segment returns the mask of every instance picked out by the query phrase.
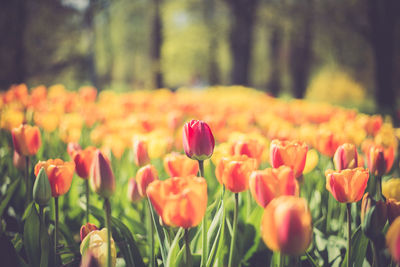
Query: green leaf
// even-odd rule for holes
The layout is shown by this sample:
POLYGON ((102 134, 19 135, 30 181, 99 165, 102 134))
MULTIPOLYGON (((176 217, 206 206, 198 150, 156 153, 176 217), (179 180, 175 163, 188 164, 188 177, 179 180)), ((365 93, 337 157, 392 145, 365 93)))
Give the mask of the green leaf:
MULTIPOLYGON (((351 243, 352 241, 351 248, 351 261, 352 266, 362 266, 364 260, 366 256, 366 253, 369 241, 367 237, 362 233, 361 226, 359 226, 354 233, 353 232, 351 243)), ((347 265, 348 251, 346 251, 346 254, 341 266, 346 267, 347 265)))
MULTIPOLYGON (((116 244, 119 248, 125 260, 126 266, 145 267, 142 257, 135 241, 129 229, 123 222, 113 216, 111 219, 112 231, 112 236, 116 244)), ((103 211, 100 210, 93 206, 90 206, 89 209, 92 215, 99 221, 104 224, 104 220, 103 211)))
POLYGON ((50 248, 50 238, 48 234, 46 226, 42 223, 41 225, 40 223, 40 242, 41 246, 40 267, 47 267, 49 262, 50 248))
POLYGON ((28 212, 26 215, 24 226, 24 234, 23 232, 25 250, 28 257, 30 266, 40 266, 40 254, 41 256, 40 247, 40 221, 39 216, 37 212, 36 207, 32 202, 27 208, 28 212))
POLYGON ((213 261, 219 241, 221 238, 221 234, 223 230, 225 218, 225 211, 223 201, 221 201, 221 203, 220 207, 215 216, 210 226, 207 236, 208 248, 210 249, 206 265, 207 267, 210 266, 213 261), (215 230, 216 226, 218 226, 218 229, 215 235, 212 234, 216 231, 215 230), (210 246, 211 240, 213 240, 214 238, 214 241, 211 247, 210 246))
MULTIPOLYGON (((164 233, 162 236, 163 230, 156 216, 153 208, 152 205, 150 211, 151 211, 151 215, 158 239, 159 240, 161 255, 163 263, 164 262, 166 262, 168 254, 167 255, 167 250, 169 250, 164 247, 165 245, 165 239, 167 239, 164 233)), ((150 203, 151 204, 151 203, 150 200, 146 200, 150 203)))
POLYGON ((171 245, 168 255, 166 263, 166 266, 175 266, 177 265, 176 262, 177 257, 180 250, 179 243, 180 239, 181 239, 184 232, 184 228, 180 228, 175 236, 175 237, 171 245))
MULTIPOLYGON (((264 210, 264 209, 257 205, 257 206, 250 215, 247 220, 247 224, 249 224, 245 226, 251 225, 254 227, 255 231, 255 235, 252 239, 253 243, 249 239, 250 243, 249 246, 245 245, 245 251, 247 251, 243 258, 242 262, 245 262, 250 259, 252 255, 256 252, 259 245, 261 239, 260 234, 261 236, 260 229, 261 220, 264 210)), ((246 227, 246 231, 249 228, 247 227, 246 227)), ((246 235, 244 236, 247 236, 247 231, 246 233, 245 231, 246 235)))
POLYGON ((15 192, 21 179, 19 179, 21 178, 17 179, 11 183, 6 193, 4 198, 1 202, 0 207, 0 216, 1 218, 8 204, 15 192))

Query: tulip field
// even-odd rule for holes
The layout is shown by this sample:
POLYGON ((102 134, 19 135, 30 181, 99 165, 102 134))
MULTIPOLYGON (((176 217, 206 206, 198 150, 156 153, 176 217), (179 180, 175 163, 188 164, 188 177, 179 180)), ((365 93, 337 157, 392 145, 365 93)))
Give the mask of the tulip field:
POLYGON ((400 129, 393 126, 390 119, 324 103, 274 98, 254 89, 237 86, 225 87, 211 87, 201 90, 182 88, 174 92, 166 89, 126 92, 98 91, 90 86, 71 92, 62 85, 31 87, 21 84, 0 93, 0 214, 1 220, 0 241, 2 266, 136 266, 199 266, 203 267, 226 266, 395 266, 400 263, 400 196, 400 168, 398 160, 400 129))

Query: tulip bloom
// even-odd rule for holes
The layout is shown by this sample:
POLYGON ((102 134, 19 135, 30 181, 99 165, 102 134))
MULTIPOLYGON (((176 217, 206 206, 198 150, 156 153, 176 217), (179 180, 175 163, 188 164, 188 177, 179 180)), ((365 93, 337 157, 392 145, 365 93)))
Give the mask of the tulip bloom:
POLYGON ((215 143, 213 135, 209 126, 205 122, 197 120, 192 120, 184 125, 183 130, 183 144, 184 150, 187 156, 192 159, 199 160, 204 160, 210 158, 213 152, 215 143))
POLYGON ((255 159, 249 158, 245 155, 240 155, 242 156, 223 157, 217 165, 215 172, 219 183, 225 185, 227 189, 234 193, 238 193, 247 190, 249 187, 249 178, 252 171, 256 170, 257 166, 257 163, 255 159))
POLYGON ((39 161, 36 165, 34 170, 36 177, 42 167, 43 167, 48 177, 50 183, 52 195, 54 197, 58 197, 68 192, 70 188, 75 168, 75 164, 72 162, 65 162, 60 159, 50 159, 46 161, 39 161))
POLYGON ((350 169, 358 167, 358 155, 356 146, 353 144, 346 143, 338 147, 334 155, 333 160, 335 167, 336 171, 340 171, 344 169, 350 169))
POLYGON ((91 167, 96 149, 95 147, 90 146, 83 150, 81 150, 75 151, 74 156, 73 154, 73 159, 75 163, 75 170, 78 175, 79 176, 84 179, 88 179, 90 174, 91 167))
POLYGON ((386 234, 386 245, 391 255, 393 260, 398 264, 400 264, 400 218, 397 218, 390 226, 386 234))
MULTIPOLYGON (((92 253, 93 257, 98 261, 99 266, 107 266, 107 249, 108 245, 107 238, 107 228, 102 228, 104 229, 91 231, 82 241, 80 248, 80 252, 83 258, 85 257, 86 253, 92 253)), ((111 266, 116 266, 116 250, 114 241, 111 237, 111 266)))
POLYGON ((386 173, 387 173, 391 170, 394 160, 394 148, 392 147, 385 149, 381 146, 376 145, 372 145, 371 147, 370 145, 367 155, 367 161, 368 167, 372 173, 376 176, 381 176, 386 173))
POLYGON ((139 188, 137 183, 135 179, 133 178, 132 177, 129 181, 128 185, 128 189, 127 194, 128 198, 131 202, 135 202, 139 201, 142 197, 139 193, 138 187, 139 188))
POLYGON ((344 203, 350 203, 360 201, 366 188, 369 177, 369 173, 368 169, 358 168, 353 169, 347 169, 340 171, 327 170, 325 173, 326 177, 326 188, 333 196, 337 201, 344 203))
POLYGON ((196 176, 199 170, 199 165, 197 161, 194 161, 190 159, 184 155, 174 152, 169 154, 164 157, 164 166, 165 170, 168 174, 170 177, 187 176, 195 175, 196 176))
POLYGON ((290 167, 282 166, 276 169, 274 168, 269 168, 262 170, 253 171, 250 176, 249 181, 250 190, 254 198, 258 204, 262 207, 266 207, 271 200, 279 196, 284 195, 294 195, 298 196, 299 192, 299 186, 297 181, 294 176, 293 171, 290 167))
POLYGON ((146 195, 146 190, 149 184, 154 181, 158 179, 158 175, 157 171, 153 165, 149 164, 137 170, 136 179, 136 181, 138 185, 138 191, 140 195, 140 196, 145 197, 146 195))
POLYGON ((138 166, 143 166, 150 163, 150 161, 147 148, 147 144, 142 140, 136 139, 134 142, 133 146, 134 158, 135 164, 138 166))
POLYGON ((84 238, 91 232, 95 230, 98 230, 97 226, 94 224, 87 222, 89 223, 85 223, 87 224, 81 226, 80 231, 80 239, 82 242, 84 238))
POLYGON ((12 138, 14 147, 18 154, 25 156, 35 155, 39 149, 41 145, 41 138, 39 128, 36 126, 31 126, 26 124, 22 124, 17 128, 12 129, 12 138))
POLYGON ((290 141, 286 141, 272 140, 270 147, 270 159, 272 167, 277 168, 283 165, 289 166, 293 169, 295 177, 298 178, 301 176, 305 166, 306 159, 308 148, 305 142, 290 141))
POLYGON ((147 189, 147 194, 156 211, 160 216, 165 224, 170 226, 188 228, 196 226, 200 223, 205 214, 207 203, 207 185, 204 178, 192 176, 188 176, 186 177, 174 177, 163 181, 157 180, 150 184, 147 189))
POLYGON ((91 177, 90 179, 92 188, 96 193, 105 198, 109 198, 113 194, 115 190, 115 180, 114 175, 111 168, 110 162, 105 158, 100 150, 97 150, 95 153, 92 165, 91 172, 91 177))
POLYGON ((306 200, 295 196, 281 196, 272 200, 269 205, 265 208, 261 223, 261 231, 262 237, 266 245, 272 250, 291 255, 299 255, 304 253, 311 242, 312 236, 312 222, 311 215, 308 209, 306 200))
POLYGON ((232 147, 232 155, 246 155, 251 158, 257 159, 258 165, 261 161, 262 155, 263 154, 264 146, 257 141, 257 140, 252 139, 250 140, 240 140, 235 142, 232 147))

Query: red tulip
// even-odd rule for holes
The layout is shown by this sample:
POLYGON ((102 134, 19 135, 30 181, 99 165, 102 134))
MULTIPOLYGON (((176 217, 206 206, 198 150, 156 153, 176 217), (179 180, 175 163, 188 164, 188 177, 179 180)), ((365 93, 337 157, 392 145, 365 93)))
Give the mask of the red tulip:
POLYGON ((80 236, 81 242, 91 231, 98 230, 97 226, 91 223, 87 222, 86 224, 81 226, 80 231, 80 236))
POLYGON ((41 138, 39 128, 36 126, 31 126, 26 124, 22 124, 17 128, 12 129, 12 138, 15 150, 21 155, 26 156, 35 155, 39 149, 41 145, 41 138))
POLYGON ((381 146, 375 145, 371 145, 369 149, 367 156, 367 161, 368 167, 373 174, 377 176, 381 176, 390 171, 392 167, 394 160, 394 151, 393 147, 388 147, 390 148, 385 149, 381 146))
POLYGON ((100 150, 96 150, 93 161, 91 171, 91 177, 90 179, 92 188, 96 193, 105 198, 109 198, 113 194, 115 190, 115 180, 114 175, 111 168, 110 162, 105 158, 100 150))
POLYGON ((88 179, 89 177, 92 164, 95 152, 96 152, 96 148, 90 146, 83 150, 79 150, 74 153, 73 159, 75 163, 75 170, 78 175, 79 176, 84 179, 88 179))
POLYGON ((333 161, 335 166, 335 169, 339 171, 345 169, 350 169, 358 167, 358 155, 356 146, 353 144, 346 143, 338 147, 334 155, 333 161))
POLYGON ((136 179, 136 181, 138 185, 138 189, 139 193, 142 197, 146 197, 146 190, 149 184, 154 181, 158 179, 158 175, 157 171, 153 165, 149 164, 137 170, 136 179))
POLYGON ((213 135, 209 127, 205 122, 197 120, 192 120, 184 125, 183 132, 183 144, 184 150, 187 156, 192 159, 199 160, 204 160, 210 158, 213 152, 215 143, 213 135))
POLYGON ((142 140, 136 139, 134 142, 133 148, 134 154, 134 160, 136 165, 139 166, 143 166, 150 163, 150 159, 149 158, 147 148, 147 144, 142 140))

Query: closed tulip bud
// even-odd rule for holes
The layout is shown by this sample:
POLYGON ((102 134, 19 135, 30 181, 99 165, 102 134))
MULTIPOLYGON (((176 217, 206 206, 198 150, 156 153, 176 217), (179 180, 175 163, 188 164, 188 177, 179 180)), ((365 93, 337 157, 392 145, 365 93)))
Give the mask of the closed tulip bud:
POLYGON ((220 184, 223 184, 230 191, 234 193, 238 193, 247 190, 249 187, 249 178, 252 171, 256 170, 257 166, 257 162, 255 159, 249 158, 245 155, 240 155, 242 156, 223 157, 217 165, 215 172, 216 172, 216 176, 220 184))
POLYGON ((307 144, 303 142, 291 141, 286 141, 272 140, 270 147, 270 158, 271 164, 273 168, 277 168, 283 165, 291 167, 293 169, 295 177, 297 178, 301 177, 305 166, 306 159, 308 148, 307 144))
POLYGON ((345 169, 350 169, 358 167, 358 155, 356 146, 353 144, 346 143, 338 147, 334 155, 333 161, 335 166, 335 169, 338 171, 345 169))
POLYGON ((175 177, 167 179, 163 181, 157 180, 150 184, 147 189, 147 194, 155 210, 160 216, 165 224, 170 226, 188 228, 196 226, 200 223, 205 214, 207 205, 207 185, 204 178, 192 176, 186 177, 175 177))
POLYGON ((142 140, 136 139, 134 142, 133 146, 134 158, 135 164, 138 166, 143 166, 150 163, 150 161, 147 148, 147 144, 142 140))
POLYGON ((368 192, 363 195, 361 207, 361 223, 362 229, 364 233, 368 238, 373 239, 377 238, 382 232, 384 226, 385 226, 387 219, 387 212, 386 203, 380 201, 376 201, 370 196, 368 192))
POLYGON ((291 255, 299 255, 304 253, 310 244, 312 239, 312 222, 311 215, 308 209, 306 200, 295 196, 281 196, 272 200, 269 205, 265 208, 261 223, 261 231, 262 237, 266 245, 272 250, 291 255))
POLYGON ((104 198, 108 198, 114 193, 115 189, 115 180, 114 175, 111 168, 110 162, 105 158, 100 150, 97 150, 95 153, 92 165, 91 174, 91 179, 90 177, 91 185, 92 189, 99 195, 104 198))
POLYGON ((145 197, 146 197, 146 190, 149 184, 154 181, 158 179, 158 175, 157 171, 153 165, 149 164, 137 170, 136 179, 136 181, 138 185, 138 189, 140 196, 145 197))
POLYGON ((96 148, 94 147, 87 147, 86 149, 77 151, 74 154, 73 159, 75 163, 75 170, 79 177, 83 178, 84 179, 88 179, 89 177, 92 164, 95 152, 96 152, 96 148))
POLYGON ((135 179, 133 178, 132 177, 129 181, 127 194, 128 198, 131 202, 135 202, 139 201, 142 197, 140 194, 138 189, 139 187, 135 179))
POLYGON ((338 202, 345 203, 350 203, 359 201, 362 197, 367 185, 369 177, 369 172, 367 169, 359 168, 353 169, 347 169, 340 171, 327 170, 325 173, 326 177, 326 188, 333 196, 338 202))
POLYGON ((251 193, 258 204, 262 207, 266 207, 272 199, 282 195, 294 195, 298 196, 299 192, 299 186, 297 181, 294 176, 293 171, 290 167, 282 166, 278 168, 269 168, 262 170, 253 171, 250 176, 249 181, 249 185, 251 193))
POLYGON ((33 198, 36 203, 40 206, 46 206, 48 205, 52 195, 51 187, 45 169, 42 167, 39 172, 34 183, 33 190, 33 198))
POLYGON ((400 264, 400 218, 397 218, 390 226, 386 234, 386 245, 393 260, 398 264, 400 264))
MULTIPOLYGON (((80 247, 80 253, 84 259, 87 253, 92 253, 93 257, 98 261, 99 266, 107 266, 107 228, 102 228, 104 229, 91 231, 82 241, 80 247)), ((116 249, 115 244, 113 239, 111 237, 111 266, 114 267, 116 266, 116 249)))
POLYGON ((371 146, 369 152, 367 156, 368 162, 368 167, 372 173, 376 176, 382 176, 386 171, 386 164, 384 156, 384 150, 382 147, 376 146, 371 146))
POLYGON ((37 126, 33 126, 22 124, 17 128, 12 129, 12 138, 15 150, 21 155, 28 156, 35 155, 39 149, 41 145, 41 138, 39 129, 37 126))
POLYGON ((169 154, 164 157, 164 167, 169 176, 172 177, 184 176, 197 175, 199 168, 198 162, 190 159, 184 155, 174 152, 169 154))
POLYGON ((14 150, 13 159, 13 163, 14 167, 15 167, 20 170, 23 171, 26 169, 26 161, 25 157, 21 156, 18 152, 14 150))
POLYGON ((80 231, 80 237, 81 241, 91 232, 95 230, 98 230, 97 226, 94 224, 87 222, 89 223, 85 223, 87 224, 81 226, 80 231))
POLYGON ((58 197, 68 192, 71 186, 73 176, 74 172, 75 166, 73 162, 65 162, 60 159, 50 159, 46 161, 39 161, 35 166, 34 172, 36 176, 38 176, 40 169, 44 168, 50 183, 52 195, 54 197, 58 197))
POLYGON ((400 216, 400 202, 394 199, 390 198, 386 200, 387 209, 387 213, 389 224, 391 224, 396 218, 400 216))
POLYGON ((210 158, 213 152, 215 143, 213 135, 209 126, 205 122, 197 120, 192 120, 184 125, 183 130, 183 144, 184 150, 187 156, 192 159, 199 160, 204 160, 210 158))

